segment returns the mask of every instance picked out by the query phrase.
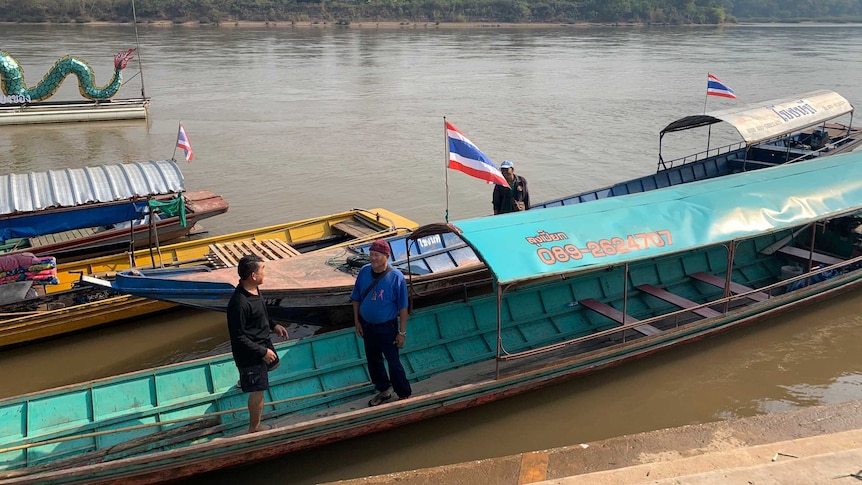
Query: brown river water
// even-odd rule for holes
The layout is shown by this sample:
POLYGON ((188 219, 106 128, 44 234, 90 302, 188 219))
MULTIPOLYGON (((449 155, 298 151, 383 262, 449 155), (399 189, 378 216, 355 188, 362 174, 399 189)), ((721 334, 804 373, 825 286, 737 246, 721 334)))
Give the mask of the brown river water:
MULTIPOLYGON (((734 88, 740 100, 707 99, 706 110, 822 89, 836 90, 858 106, 861 101, 862 26, 800 25, 715 28, 588 28, 435 30, 431 29, 145 28, 140 31, 144 84, 152 101, 149 122, 88 123, 0 128, 0 172, 13 173, 172 157, 178 122, 182 120, 195 151, 195 161, 182 165, 188 190, 212 189, 231 202, 229 213, 203 222, 211 236, 360 207, 385 207, 424 224, 445 219, 447 177, 450 220, 490 214, 490 187, 456 172, 444 173, 443 115, 497 162, 510 158, 530 183, 533 200, 546 200, 655 171, 659 130, 678 117, 703 112, 707 71, 734 88)), ((189 480, 194 483, 314 483, 537 450, 648 430, 862 399, 862 295, 856 291, 813 307, 523 396, 390 431, 339 443, 244 468, 218 472, 189 480)), ((227 336, 223 314, 179 310, 102 329, 0 351, 0 396, 10 396, 224 351, 227 336)), ((73 54, 90 61, 100 85, 107 82, 113 55, 134 45, 134 32, 130 27, 40 26, 2 25, 0 47, 17 57, 32 87, 62 55, 73 54)), ((131 65, 119 97, 133 97, 141 92, 137 66, 131 65)), ((705 138, 675 140, 680 155, 705 148, 705 138)), ((69 79, 56 94, 59 99, 77 99, 77 86, 69 79)))

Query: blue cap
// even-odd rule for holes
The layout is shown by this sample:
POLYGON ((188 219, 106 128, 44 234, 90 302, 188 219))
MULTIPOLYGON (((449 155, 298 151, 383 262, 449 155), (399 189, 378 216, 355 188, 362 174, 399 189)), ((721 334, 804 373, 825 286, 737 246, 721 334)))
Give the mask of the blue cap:
POLYGON ((508 160, 505 160, 501 163, 500 168, 501 170, 507 168, 514 168, 514 166, 512 162, 508 160))

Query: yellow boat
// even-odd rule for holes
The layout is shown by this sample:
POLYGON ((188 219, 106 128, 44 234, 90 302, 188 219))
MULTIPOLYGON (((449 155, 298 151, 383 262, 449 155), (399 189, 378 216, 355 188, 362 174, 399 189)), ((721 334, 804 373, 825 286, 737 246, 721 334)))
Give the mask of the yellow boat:
POLYGON ((310 219, 207 238, 188 241, 116 255, 92 258, 57 265, 59 284, 46 287, 48 293, 70 289, 81 275, 110 276, 115 272, 132 268, 143 269, 207 264, 217 266, 232 266, 231 261, 236 254, 245 254, 249 251, 282 255, 289 253, 336 247, 376 238, 389 236, 415 229, 418 223, 384 209, 378 208, 370 210, 357 209, 310 219))
MULTIPOLYGON (((242 254, 255 253, 267 259, 278 259, 316 250, 350 245, 414 230, 419 225, 415 222, 385 209, 378 208, 369 210, 357 209, 330 215, 219 236, 172 244, 156 248, 60 264, 57 269, 60 284, 47 287, 48 296, 57 296, 70 290, 81 274, 106 277, 118 271, 132 268, 173 267, 204 264, 216 267, 233 266, 242 254)), ((174 304, 125 295, 59 308, 11 313, 0 313, 0 348, 85 329, 172 308, 174 304)))

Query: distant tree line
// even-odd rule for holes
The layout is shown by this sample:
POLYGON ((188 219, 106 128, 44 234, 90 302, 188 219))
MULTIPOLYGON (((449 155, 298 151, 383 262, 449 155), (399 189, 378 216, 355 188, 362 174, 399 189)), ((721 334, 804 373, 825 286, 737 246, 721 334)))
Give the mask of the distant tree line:
MULTIPOLYGON (((715 24, 740 20, 777 21, 824 20, 831 21, 862 21, 862 0, 134 0, 138 22, 158 21, 216 23, 240 21, 302 22, 328 22, 345 25, 360 21, 445 22, 537 22, 570 23, 583 22, 608 23, 689 24, 715 24)), ((84 23, 92 21, 132 22, 132 0, 0 0, 0 22, 37 22, 84 23)))

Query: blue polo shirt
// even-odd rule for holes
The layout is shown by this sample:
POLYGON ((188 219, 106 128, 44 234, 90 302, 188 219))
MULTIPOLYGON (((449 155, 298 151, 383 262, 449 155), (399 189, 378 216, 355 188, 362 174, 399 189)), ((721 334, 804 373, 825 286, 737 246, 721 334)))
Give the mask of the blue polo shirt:
MULTIPOLYGON (((400 310, 408 307, 408 299, 407 288, 404 276, 399 270, 394 268, 381 278, 360 304, 359 311, 361 317, 367 322, 373 324, 380 324, 397 318, 400 310)), ((361 269, 358 275, 350 299, 354 301, 359 301, 362 295, 375 279, 370 264, 366 264, 361 269)))

